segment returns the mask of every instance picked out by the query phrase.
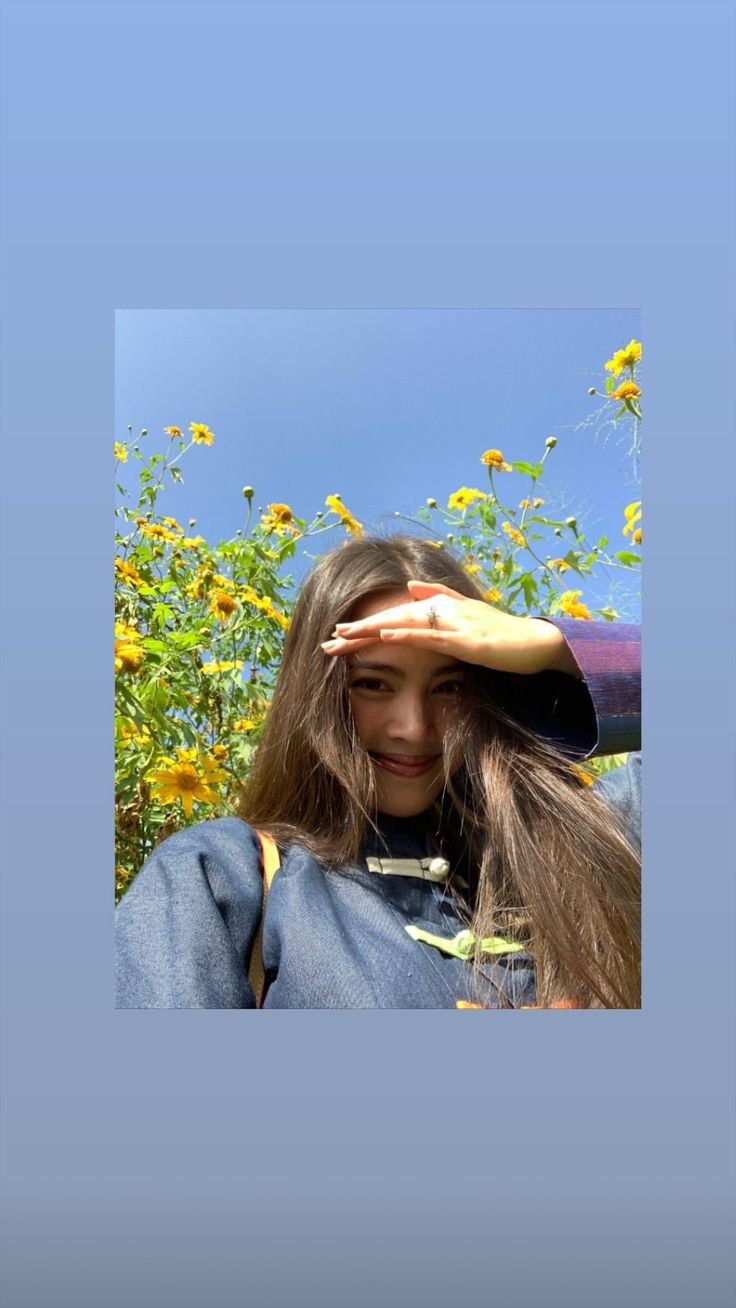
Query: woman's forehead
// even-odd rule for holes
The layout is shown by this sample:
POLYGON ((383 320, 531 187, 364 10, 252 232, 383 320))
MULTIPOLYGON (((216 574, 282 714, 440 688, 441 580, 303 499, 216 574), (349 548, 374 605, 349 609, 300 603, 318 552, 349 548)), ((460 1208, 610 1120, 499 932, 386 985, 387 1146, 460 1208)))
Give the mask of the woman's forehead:
POLYGON ((413 603, 412 596, 408 590, 397 589, 383 592, 369 596, 359 601, 353 610, 351 616, 351 621, 357 621, 385 610, 407 604, 413 603))

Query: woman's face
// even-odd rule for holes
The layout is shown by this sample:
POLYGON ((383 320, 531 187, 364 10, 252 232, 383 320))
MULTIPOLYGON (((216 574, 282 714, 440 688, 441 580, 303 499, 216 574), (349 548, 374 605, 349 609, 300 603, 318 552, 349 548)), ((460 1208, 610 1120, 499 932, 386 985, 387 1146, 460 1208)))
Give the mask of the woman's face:
MULTIPOLYGON (((379 812, 398 817, 410 817, 428 809, 443 786, 442 739, 458 708, 458 701, 466 664, 442 654, 378 641, 348 657, 351 706, 358 736, 373 762, 379 812)), ((396 591, 366 600, 351 615, 356 621, 413 599, 407 591, 396 591)))

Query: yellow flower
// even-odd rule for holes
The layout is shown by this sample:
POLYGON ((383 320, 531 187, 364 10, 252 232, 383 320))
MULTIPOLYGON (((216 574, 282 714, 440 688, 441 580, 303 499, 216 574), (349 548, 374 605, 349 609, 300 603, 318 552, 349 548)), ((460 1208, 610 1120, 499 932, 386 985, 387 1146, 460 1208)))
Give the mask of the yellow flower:
POLYGON ((546 561, 549 568, 557 568, 560 573, 561 574, 568 570, 570 565, 562 558, 553 559, 549 557, 546 561))
POLYGON ((335 512, 340 518, 342 524, 354 537, 361 537, 363 530, 362 525, 347 508, 343 503, 339 494, 326 496, 325 504, 335 512))
POLYGON ((140 526, 142 534, 153 540, 171 542, 177 541, 177 535, 168 528, 158 523, 151 523, 143 522, 140 526))
POLYGON ((579 598, 582 593, 580 590, 564 592, 561 598, 560 608, 567 616, 578 619, 592 620, 592 616, 589 610, 585 604, 579 602, 579 598))
POLYGON ((241 594, 244 602, 251 604, 279 623, 284 628, 289 627, 289 619, 282 613, 276 609, 270 597, 266 596, 259 596, 252 587, 246 585, 242 587, 241 594))
POLYGON ((125 444, 118 442, 114 442, 114 455, 116 460, 122 463, 127 462, 128 454, 127 446, 125 444))
POLYGON ((261 524, 265 530, 279 534, 289 533, 295 535, 299 535, 299 530, 293 522, 293 511, 287 504, 281 503, 268 504, 268 512, 261 517, 261 524))
POLYGON ((139 573, 133 564, 116 556, 115 561, 115 569, 124 582, 134 586, 146 585, 145 580, 139 573))
POLYGON ((145 651, 135 642, 128 641, 124 639, 115 639, 115 673, 123 671, 137 673, 145 658, 145 651))
POLYGON ((485 592, 484 599, 493 604, 498 603, 503 599, 503 595, 501 591, 496 588, 491 587, 485 592))
POLYGON ((176 758, 163 758, 159 767, 149 774, 147 778, 151 783, 152 794, 159 803, 168 804, 180 801, 187 817, 191 816, 194 802, 216 804, 219 798, 217 786, 227 777, 212 759, 197 758, 196 750, 178 750, 176 758))
POLYGON ((611 372, 617 377, 626 366, 633 370, 634 366, 641 360, 642 352, 642 344, 633 338, 625 348, 614 352, 613 357, 605 363, 605 369, 611 372))
POLYGON ((202 599, 208 588, 210 579, 208 575, 195 577, 186 587, 186 593, 196 599, 202 599))
POLYGON ((170 529, 183 534, 184 529, 175 518, 164 516, 162 516, 162 522, 166 524, 170 529))
POLYGON ((224 620, 228 619, 237 608, 237 602, 228 591, 220 589, 215 591, 210 598, 210 611, 217 617, 224 620))
POLYGON ((632 534, 632 541, 637 544, 641 544, 642 540, 642 528, 636 528, 632 534))
POLYGON ((182 430, 176 426, 170 426, 164 428, 164 433, 168 435, 172 438, 181 438, 183 434, 182 430))
POLYGON ((226 661, 216 661, 206 662, 202 664, 201 670, 205 675, 209 675, 241 669, 243 666, 243 661, 226 661))
POLYGON ((635 400, 639 398, 641 394, 640 388, 634 381, 624 381, 617 388, 610 392, 610 398, 618 401, 635 400))
POLYGON ((211 753, 216 760, 220 760, 226 758, 228 753, 227 747, 223 744, 217 743, 211 747, 211 753))
POLYGON ((465 566, 465 571, 470 574, 478 573, 481 569, 481 565, 474 563, 466 563, 465 566))
POLYGON ((195 536, 197 537, 190 537, 184 536, 178 541, 181 548, 197 549, 206 543, 204 538, 200 535, 195 536))
POLYGON ((528 509, 532 507, 530 499, 523 499, 519 504, 520 509, 528 509))
POLYGON ((596 777, 579 764, 574 763, 570 765, 571 770, 578 778, 584 786, 592 786, 596 777))
POLYGON ((497 449, 489 449, 482 454, 481 459, 481 463, 498 471, 504 471, 509 472, 512 470, 510 465, 504 461, 503 453, 497 449))
POLYGON ((533 499, 533 506, 535 509, 541 507, 544 503, 544 499, 538 497, 533 499))
POLYGON ((502 525, 503 530, 508 534, 512 542, 522 547, 526 547, 526 542, 525 538, 521 532, 515 528, 508 522, 504 522, 502 525))
POLYGON ((116 637, 124 640, 129 643, 139 641, 143 639, 143 634, 135 627, 120 619, 115 622, 114 633, 116 637))
POLYGON ((192 443, 210 446, 214 443, 214 435, 206 424, 198 423, 189 423, 189 429, 192 434, 192 443))
POLYGON ((252 718, 239 718, 232 725, 233 730, 240 733, 246 733, 255 729, 259 724, 257 720, 252 718))
POLYGON ((129 741, 136 741, 142 744, 147 742, 150 738, 151 734, 149 728, 144 724, 139 728, 133 719, 120 722, 120 735, 122 740, 129 741))
MULTIPOLYGON (((624 510, 624 514, 626 522, 623 528, 623 534, 627 535, 634 532, 636 525, 642 520, 642 501, 635 501, 626 506, 624 510)), ((642 528, 639 528, 640 533, 642 528)), ((634 538, 632 533, 632 540, 634 538)))
POLYGON ((463 510, 470 506, 475 500, 485 500, 487 497, 485 493, 475 488, 462 487, 448 497, 448 510, 463 510))

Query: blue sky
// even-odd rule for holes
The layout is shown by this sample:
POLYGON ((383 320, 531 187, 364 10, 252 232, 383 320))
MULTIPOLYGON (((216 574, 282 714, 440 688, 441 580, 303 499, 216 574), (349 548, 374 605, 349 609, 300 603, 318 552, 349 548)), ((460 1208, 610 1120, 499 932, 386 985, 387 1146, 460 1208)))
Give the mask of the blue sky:
MULTIPOLYGON (((186 482, 159 498, 159 509, 182 520, 197 518, 197 529, 210 541, 231 537, 244 520, 243 484, 255 487, 255 506, 286 501, 298 515, 311 519, 328 494, 337 492, 365 527, 386 530, 396 512, 411 515, 431 495, 442 504, 461 485, 487 489, 487 474, 479 459, 485 448, 499 447, 508 461, 540 459, 547 435, 559 438, 540 488, 549 512, 573 513, 592 539, 607 533, 611 550, 624 548, 623 506, 640 495, 625 432, 579 427, 600 405, 587 388, 604 386, 604 360, 633 337, 641 339, 640 312, 634 309, 516 310, 336 310, 294 310, 124 310, 116 315, 116 437, 121 440, 147 427, 146 445, 164 449, 163 427, 204 421, 216 435, 215 445, 192 449, 181 463, 186 482)), ((637 586, 619 571, 583 588, 585 597, 600 605, 612 600, 623 618, 638 618, 637 586), (611 593, 611 580, 624 588, 611 593)), ((512 473, 498 482, 512 505, 528 493, 529 480, 512 473)), ((319 538, 319 550, 342 537, 340 530, 319 538)), ((298 579, 308 562, 298 558, 291 570, 298 579)))

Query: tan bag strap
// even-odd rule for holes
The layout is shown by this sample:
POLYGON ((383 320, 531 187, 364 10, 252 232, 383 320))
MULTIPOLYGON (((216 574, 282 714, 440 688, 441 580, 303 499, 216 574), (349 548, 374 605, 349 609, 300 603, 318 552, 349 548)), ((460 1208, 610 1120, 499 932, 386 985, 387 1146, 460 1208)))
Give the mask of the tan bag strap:
POLYGON ((263 891, 261 917, 251 952, 248 978, 256 1000, 256 1007, 260 1009, 265 998, 265 972, 263 958, 263 929, 269 894, 274 877, 280 866, 280 855, 275 841, 267 833, 256 831, 261 848, 261 869, 263 881, 263 891))

